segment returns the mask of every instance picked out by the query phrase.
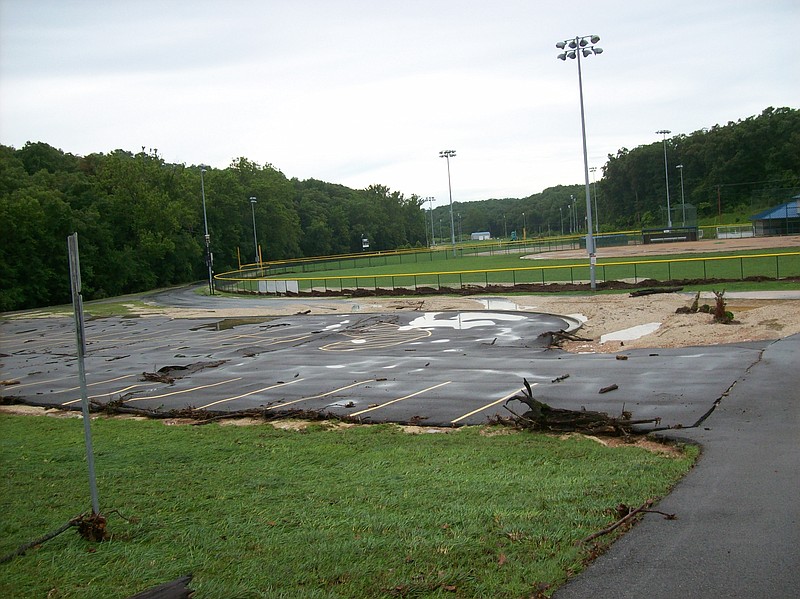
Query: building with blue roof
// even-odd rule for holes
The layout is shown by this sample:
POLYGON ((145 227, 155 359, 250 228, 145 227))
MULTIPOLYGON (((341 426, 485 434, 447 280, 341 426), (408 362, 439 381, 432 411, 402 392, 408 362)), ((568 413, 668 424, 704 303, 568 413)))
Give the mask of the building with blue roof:
POLYGON ((800 193, 788 202, 779 206, 768 209, 751 217, 756 236, 767 236, 800 234, 800 193))

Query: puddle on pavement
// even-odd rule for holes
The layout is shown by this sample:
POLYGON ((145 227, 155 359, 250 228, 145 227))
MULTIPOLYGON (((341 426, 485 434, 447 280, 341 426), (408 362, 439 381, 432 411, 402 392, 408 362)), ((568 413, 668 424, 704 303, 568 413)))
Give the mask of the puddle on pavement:
POLYGON ((195 331, 200 330, 210 330, 221 331, 230 330, 236 327, 246 325, 261 324, 276 319, 273 317, 258 317, 256 318, 227 318, 216 322, 200 325, 189 330, 195 331))

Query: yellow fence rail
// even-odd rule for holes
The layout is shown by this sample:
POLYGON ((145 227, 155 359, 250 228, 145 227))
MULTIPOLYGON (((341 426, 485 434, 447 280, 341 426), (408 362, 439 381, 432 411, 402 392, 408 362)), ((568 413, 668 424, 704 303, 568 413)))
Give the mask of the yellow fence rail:
MULTIPOLYGON (((398 274, 381 274, 337 276, 301 276, 285 271, 276 274, 272 268, 258 267, 219 274, 215 278, 217 289, 231 293, 260 294, 342 294, 362 292, 445 291, 471 287, 508 289, 555 283, 581 284, 589 281, 589 267, 587 262, 567 265, 538 266, 477 270, 447 270, 398 274)), ((639 283, 645 280, 664 282, 703 282, 770 279, 775 280, 800 277, 800 251, 715 257, 608 261, 596 263, 597 282, 622 281, 639 283)))

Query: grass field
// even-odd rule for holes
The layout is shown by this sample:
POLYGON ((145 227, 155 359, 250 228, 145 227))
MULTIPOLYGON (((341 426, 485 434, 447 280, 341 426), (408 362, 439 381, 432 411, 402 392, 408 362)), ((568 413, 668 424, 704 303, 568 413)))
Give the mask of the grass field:
MULTIPOLYGON (((575 542, 615 520, 618 503, 634 506, 664 494, 690 468, 698 450, 692 447, 671 458, 633 447, 612 449, 582 437, 563 438, 475 426, 449 433, 410 435, 393 426, 334 428, 318 424, 305 431, 278 430, 270 426, 165 426, 161 422, 99 419, 92 422, 101 512, 117 509, 134 522, 109 514, 110 541, 91 544, 69 531, 0 567, 0 597, 97 598, 124 597, 192 571, 197 599, 247 597, 471 597, 516 598, 552 590, 580 568, 593 549, 575 542)), ((3 467, 0 555, 56 527, 89 507, 81 420, 0 415, 0 445, 3 467)))
MULTIPOLYGON (((444 261, 400 262, 402 256, 377 257, 372 260, 381 262, 377 265, 326 270, 317 273, 301 272, 276 275, 277 279, 297 278, 300 291, 325 288, 334 290, 377 287, 384 288, 450 287, 498 285, 541 284, 560 282, 582 282, 591 278, 586 260, 568 259, 521 260, 518 254, 488 256, 467 256, 444 261)), ((627 280, 640 281, 645 279, 664 280, 705 280, 712 279, 739 280, 751 277, 774 279, 800 276, 800 254, 797 247, 758 250, 650 256, 644 259, 626 258, 608 258, 597 262, 596 275, 599 281, 627 280)), ((244 291, 255 291, 257 283, 251 280, 236 281, 237 289, 244 291)), ((326 264, 331 269, 335 264, 326 264)))

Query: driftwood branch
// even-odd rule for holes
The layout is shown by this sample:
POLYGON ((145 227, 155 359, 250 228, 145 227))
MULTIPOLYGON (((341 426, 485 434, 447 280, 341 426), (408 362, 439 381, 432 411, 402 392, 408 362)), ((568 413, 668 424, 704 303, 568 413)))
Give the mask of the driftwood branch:
MULTIPOLYGON (((525 390, 504 402, 504 408, 514 416, 518 426, 535 430, 547 430, 565 432, 577 431, 592 434, 609 434, 626 436, 632 433, 634 425, 647 424, 660 424, 660 418, 633 420, 630 412, 623 411, 620 417, 610 417, 607 413, 584 410, 575 410, 555 408, 534 398, 531 387, 527 380, 523 379, 525 390), (519 401, 527 406, 528 410, 521 415, 514 412, 508 405, 512 401, 519 401)), ((617 386, 613 385, 606 390, 611 390, 617 386)))
POLYGON ((34 540, 24 544, 19 547, 14 551, 0 558, 0 564, 10 562, 15 556, 24 555, 30 549, 44 543, 61 534, 70 528, 78 525, 86 517, 85 513, 71 519, 60 527, 34 540))
POLYGON ((665 287, 661 288, 651 288, 634 291, 629 294, 630 297, 637 297, 651 295, 656 294, 669 293, 673 293, 682 291, 684 287, 665 287))
POLYGON ((639 507, 634 509, 628 508, 628 512, 615 522, 607 527, 600 530, 580 540, 579 543, 584 544, 599 537, 612 532, 621 526, 631 521, 637 515, 645 513, 656 513, 662 515, 667 519, 673 520, 676 519, 676 515, 667 513, 657 510, 650 509, 653 504, 653 500, 651 498, 639 507))

